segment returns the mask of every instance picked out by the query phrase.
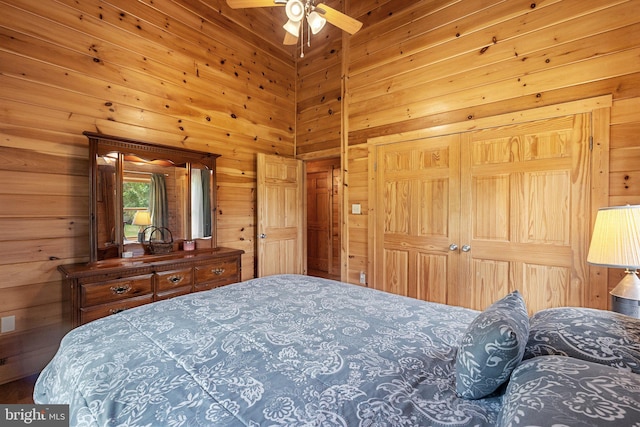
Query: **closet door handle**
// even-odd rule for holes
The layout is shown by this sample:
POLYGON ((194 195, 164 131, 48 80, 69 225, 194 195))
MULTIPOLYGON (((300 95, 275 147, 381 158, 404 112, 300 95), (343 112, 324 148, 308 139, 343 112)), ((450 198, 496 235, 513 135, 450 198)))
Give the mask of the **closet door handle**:
POLYGON ((449 246, 449 250, 451 251, 455 251, 458 250, 458 245, 454 243, 453 243, 449 246))
POLYGON ((471 250, 471 246, 469 245, 463 245, 461 249, 464 252, 469 252, 471 250))

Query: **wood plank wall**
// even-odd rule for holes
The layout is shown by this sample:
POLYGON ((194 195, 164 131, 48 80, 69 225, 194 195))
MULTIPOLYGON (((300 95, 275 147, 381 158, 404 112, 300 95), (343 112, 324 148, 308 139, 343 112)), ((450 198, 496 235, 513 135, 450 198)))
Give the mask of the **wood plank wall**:
MULTIPOLYGON (((347 102, 341 107, 349 112, 343 127, 347 134, 345 173, 345 206, 361 202, 364 215, 352 215, 345 209, 343 252, 344 279, 357 284, 360 271, 368 271, 367 246, 367 138, 455 123, 608 94, 613 94, 611 129, 609 205, 640 204, 640 41, 640 2, 610 0, 474 1, 430 0, 415 1, 351 0, 344 8, 364 23, 363 30, 346 39, 341 60, 346 91, 340 94, 347 102)), ((315 154, 305 150, 340 150, 339 138, 331 134, 320 144, 325 129, 336 129, 340 120, 336 113, 329 115, 312 102, 302 105, 304 85, 310 76, 322 76, 323 72, 305 57, 305 62, 299 62, 298 121, 299 154, 311 157, 315 154), (302 113, 314 108, 324 122, 316 125, 302 113)), ((622 272, 609 269, 609 287, 615 286, 622 272)), ((325 74, 334 76, 339 66, 329 66, 325 74)), ((321 77, 314 77, 315 86, 320 87, 321 77)))
POLYGON ((640 203, 640 44, 640 5, 639 1, 597 0, 506 0, 333 0, 326 3, 365 22, 362 31, 351 37, 330 26, 311 39, 300 59, 300 46, 282 48, 283 8, 230 10, 223 0, 44 0, 0 0, 0 179, 0 272, 12 279, 1 283, 0 316, 16 315, 17 331, 0 335, 0 383, 36 371, 51 357, 65 328, 65 297, 56 265, 87 259, 87 142, 80 132, 90 130, 219 153, 219 244, 244 249, 243 278, 254 276, 255 152, 314 159, 344 155, 344 207, 360 202, 364 215, 352 216, 343 208, 343 279, 358 284, 359 272, 367 270, 367 138, 607 94, 613 94, 614 104, 611 121, 610 204, 640 203))
POLYGON ((218 245, 244 249, 242 279, 254 277, 255 194, 255 156, 257 152, 294 156, 295 145, 295 48, 282 48, 282 31, 270 14, 280 11, 255 10, 231 11, 224 1, 39 0, 0 1, 0 181, 0 272, 6 279, 1 282, 0 317, 15 316, 16 331, 0 334, 0 384, 38 371, 51 358, 68 326, 66 320, 68 314, 66 290, 56 269, 59 264, 88 261, 88 140, 81 133, 87 130, 222 154, 218 164, 219 203, 218 220, 218 245))

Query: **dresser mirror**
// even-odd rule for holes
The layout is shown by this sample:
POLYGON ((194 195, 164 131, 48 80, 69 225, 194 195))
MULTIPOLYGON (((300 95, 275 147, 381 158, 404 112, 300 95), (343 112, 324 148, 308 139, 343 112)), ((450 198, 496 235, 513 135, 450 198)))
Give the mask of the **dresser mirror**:
POLYGON ((173 251, 194 246, 198 248, 216 248, 215 205, 216 198, 215 165, 218 155, 199 151, 181 149, 95 133, 85 132, 90 142, 90 178, 91 182, 90 201, 90 226, 91 262, 112 258, 145 255, 150 240, 173 243, 168 250, 173 251))

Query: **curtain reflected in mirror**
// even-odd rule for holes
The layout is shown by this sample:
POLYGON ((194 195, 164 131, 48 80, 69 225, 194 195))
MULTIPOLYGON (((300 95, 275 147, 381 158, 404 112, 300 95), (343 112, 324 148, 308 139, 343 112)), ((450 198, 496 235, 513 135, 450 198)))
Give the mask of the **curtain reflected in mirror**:
POLYGON ((211 209, 210 187, 211 177, 211 171, 199 169, 192 169, 191 182, 191 223, 192 239, 199 238, 211 237, 212 224, 211 209))
POLYGON ((166 184, 165 175, 154 172, 151 176, 149 198, 149 205, 151 217, 151 224, 156 227, 160 228, 164 228, 168 227, 169 212, 169 208, 166 184))

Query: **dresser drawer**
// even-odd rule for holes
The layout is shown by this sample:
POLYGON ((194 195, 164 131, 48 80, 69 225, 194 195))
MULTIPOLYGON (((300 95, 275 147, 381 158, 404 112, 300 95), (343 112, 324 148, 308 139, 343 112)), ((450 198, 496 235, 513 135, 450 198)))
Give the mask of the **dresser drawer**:
POLYGON ((136 276, 113 280, 107 282, 85 283, 81 285, 81 306, 86 307, 109 302, 116 301, 149 294, 152 298, 152 275, 144 275, 142 276, 136 276))
POLYGON ((213 261, 210 263, 199 265, 194 266, 195 275, 195 286, 196 290, 202 290, 237 282, 239 273, 238 258, 236 257, 232 257, 230 258, 225 258, 213 261))
POLYGON ((174 290, 174 289, 187 286, 191 288, 192 282, 192 271, 191 267, 186 269, 157 272, 156 275, 156 291, 159 292, 174 290))
POLYGON ((103 304, 91 307, 80 309, 80 319, 82 324, 132 308, 153 302, 153 294, 146 295, 106 304, 103 304))

